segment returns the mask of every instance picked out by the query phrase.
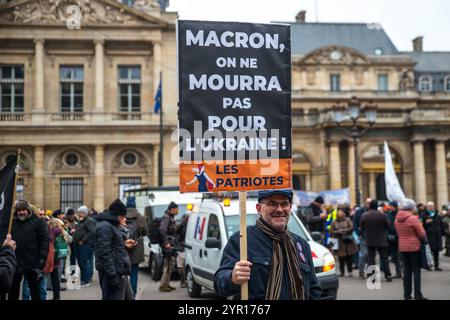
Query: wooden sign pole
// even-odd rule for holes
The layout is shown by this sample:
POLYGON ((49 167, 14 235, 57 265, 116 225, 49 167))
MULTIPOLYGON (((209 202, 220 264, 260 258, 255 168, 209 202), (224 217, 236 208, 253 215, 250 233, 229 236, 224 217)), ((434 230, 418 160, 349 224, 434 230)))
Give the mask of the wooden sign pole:
MULTIPOLYGON (((247 261, 247 236, 246 213, 246 204, 247 192, 243 191, 240 191, 239 194, 240 221, 240 260, 244 260, 247 261)), ((241 285, 241 300, 248 300, 248 282, 246 282, 241 285)))

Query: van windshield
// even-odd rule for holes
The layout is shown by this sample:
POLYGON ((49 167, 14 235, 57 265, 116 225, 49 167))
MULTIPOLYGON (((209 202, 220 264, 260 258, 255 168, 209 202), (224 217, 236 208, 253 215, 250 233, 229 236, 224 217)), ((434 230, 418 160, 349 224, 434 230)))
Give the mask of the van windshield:
MULTIPOLYGON (((235 215, 231 216, 226 216, 225 218, 226 230, 228 239, 233 233, 239 231, 240 217, 239 215, 235 215)), ((295 234, 308 241, 308 237, 305 234, 298 221, 294 217, 290 217, 288 224, 289 231, 295 234)), ((247 226, 255 225, 259 215, 254 213, 252 214, 247 214, 247 226)))
MULTIPOLYGON (((157 205, 151 206, 151 209, 153 213, 153 218, 160 218, 164 216, 166 209, 167 211, 168 204, 163 204, 165 205, 157 205)), ((185 213, 186 215, 187 208, 187 204, 178 204, 179 212, 175 217, 175 220, 179 220, 185 213)))

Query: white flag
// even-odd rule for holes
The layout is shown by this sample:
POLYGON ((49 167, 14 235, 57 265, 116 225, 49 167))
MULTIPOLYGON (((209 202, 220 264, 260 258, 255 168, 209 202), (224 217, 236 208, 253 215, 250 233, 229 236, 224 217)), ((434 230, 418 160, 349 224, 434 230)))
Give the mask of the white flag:
POLYGON ((399 201, 406 198, 400 185, 395 172, 391 156, 387 142, 385 140, 384 144, 385 162, 385 176, 386 194, 389 201, 399 201))

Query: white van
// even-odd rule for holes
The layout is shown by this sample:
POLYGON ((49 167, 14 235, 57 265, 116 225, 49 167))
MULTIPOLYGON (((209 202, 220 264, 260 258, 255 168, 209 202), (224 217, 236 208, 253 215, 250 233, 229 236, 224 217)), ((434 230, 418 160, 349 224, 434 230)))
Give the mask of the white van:
MULTIPOLYGON (((149 230, 153 219, 162 217, 165 213, 169 204, 173 201, 179 206, 179 212, 175 218, 176 220, 180 220, 183 215, 198 211, 202 198, 202 193, 188 193, 182 194, 178 191, 178 187, 146 188, 130 187, 125 189, 123 202, 126 203, 127 196, 134 196, 136 199, 136 207, 139 212, 145 216, 149 230)), ((141 265, 148 268, 153 280, 158 281, 162 274, 162 254, 159 244, 155 243, 151 243, 149 237, 144 237, 144 250, 145 260, 141 265)))
MULTIPOLYGON (((218 270, 224 249, 229 237, 239 229, 240 220, 239 211, 239 201, 227 199, 223 201, 209 200, 203 201, 198 211, 190 216, 186 233, 185 248, 187 284, 187 290, 190 297, 200 297, 202 287, 213 290, 214 273, 218 270)), ((338 287, 338 279, 335 267, 335 259, 328 249, 314 241, 296 215, 292 214, 288 224, 289 230, 308 241, 311 248, 316 275, 322 287, 322 299, 336 299, 338 287)), ((254 225, 259 216, 256 209, 256 199, 247 199, 247 226, 254 225)))

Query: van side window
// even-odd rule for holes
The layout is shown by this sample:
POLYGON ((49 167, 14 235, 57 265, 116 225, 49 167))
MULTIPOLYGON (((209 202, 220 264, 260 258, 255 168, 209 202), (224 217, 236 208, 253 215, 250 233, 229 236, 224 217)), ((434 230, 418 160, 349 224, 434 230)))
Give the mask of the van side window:
POLYGON ((218 239, 216 240, 220 240, 220 231, 219 222, 217 216, 213 214, 211 214, 210 217, 208 224, 208 229, 207 238, 212 237, 218 239))

